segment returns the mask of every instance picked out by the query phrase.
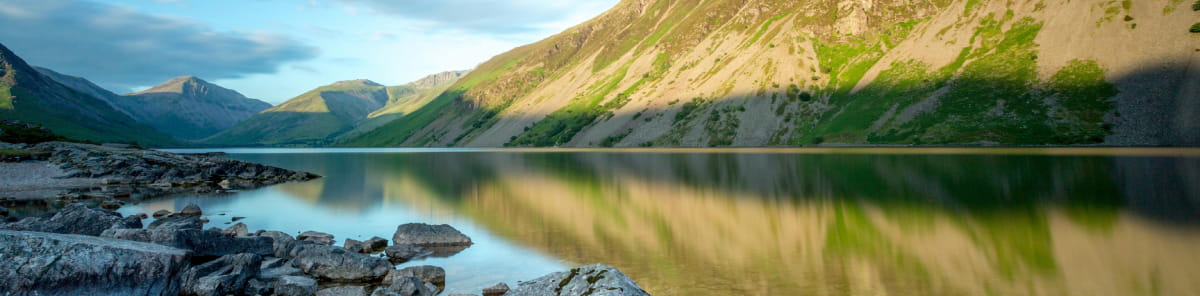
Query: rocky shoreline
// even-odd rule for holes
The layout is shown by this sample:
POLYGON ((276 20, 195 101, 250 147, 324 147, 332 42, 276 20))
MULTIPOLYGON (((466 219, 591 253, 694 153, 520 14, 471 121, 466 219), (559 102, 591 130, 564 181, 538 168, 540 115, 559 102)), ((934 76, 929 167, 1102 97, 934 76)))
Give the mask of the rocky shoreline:
MULTIPOLYGON (((347 238, 342 246, 334 246, 334 235, 310 230, 294 237, 283 232, 264 230, 249 232, 245 224, 237 223, 225 229, 205 228, 201 208, 190 204, 178 213, 156 213, 157 218, 143 228, 141 215, 127 216, 77 203, 51 214, 0 224, 0 290, 0 294, 35 295, 383 295, 436 296, 446 288, 446 272, 441 267, 426 265, 396 269, 396 264, 430 255, 435 248, 467 248, 472 244, 471 239, 450 226, 413 223, 399 225, 391 240, 375 237, 362 242, 347 238)), ((481 290, 479 295, 649 295, 615 267, 595 264, 551 274, 518 284, 513 290, 504 282, 481 290)))
MULTIPOLYGON (((175 213, 164 211, 127 216, 113 211, 129 201, 182 192, 215 193, 318 178, 313 174, 221 158, 216 155, 184 155, 117 145, 97 145, 63 142, 49 142, 33 145, 0 143, 0 149, 12 151, 0 167, 0 205, 24 207, 33 203, 54 203, 61 210, 17 219, 1 206, 0 215, 7 217, 0 225, 0 295, 383 295, 434 296, 445 290, 445 271, 441 267, 425 265, 396 269, 397 264, 433 255, 450 256, 472 245, 471 239, 451 226, 414 223, 399 225, 391 240, 377 237, 362 241, 347 238, 341 246, 335 246, 334 235, 310 230, 295 236, 272 230, 250 231, 243 222, 225 228, 206 228, 201 208, 191 204, 175 213)), ((524 282, 511 289, 503 282, 481 290, 479 295, 649 295, 614 267, 596 263, 524 282)))

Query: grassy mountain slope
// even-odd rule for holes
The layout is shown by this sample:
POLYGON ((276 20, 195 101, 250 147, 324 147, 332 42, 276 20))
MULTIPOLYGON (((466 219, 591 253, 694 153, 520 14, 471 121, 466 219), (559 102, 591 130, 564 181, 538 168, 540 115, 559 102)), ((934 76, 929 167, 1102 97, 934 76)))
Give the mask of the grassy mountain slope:
POLYGON ((350 129, 372 112, 381 108, 388 102, 388 88, 368 80, 352 80, 339 82, 317 88, 257 114, 231 128, 204 140, 205 143, 221 145, 324 145, 333 137, 350 129))
POLYGON ((402 117, 419 109, 430 102, 468 71, 448 71, 425 77, 421 79, 404 85, 387 87, 388 101, 385 106, 369 114, 367 118, 358 123, 353 129, 338 136, 337 141, 349 139, 370 131, 402 117))
POLYGON ((188 140, 196 140, 207 137, 229 128, 272 106, 267 103, 259 100, 247 98, 234 90, 227 89, 192 76, 185 76, 172 79, 145 91, 126 95, 116 101, 120 107, 130 113, 137 120, 178 138, 188 140))
POLYGON ((873 144, 1200 145, 1200 55, 1200 35, 1187 31, 1199 14, 1179 0, 1122 1, 1118 0, 873 0, 803 1, 625 0, 597 18, 539 42, 514 49, 483 64, 419 110, 344 143, 350 146, 747 146, 829 143, 873 144))
POLYGON ((69 138, 101 142, 133 142, 149 146, 172 146, 178 144, 176 140, 134 120, 127 115, 115 109, 107 102, 59 83, 41 74, 4 46, 0 44, 0 119, 11 119, 38 124, 58 134, 69 138))

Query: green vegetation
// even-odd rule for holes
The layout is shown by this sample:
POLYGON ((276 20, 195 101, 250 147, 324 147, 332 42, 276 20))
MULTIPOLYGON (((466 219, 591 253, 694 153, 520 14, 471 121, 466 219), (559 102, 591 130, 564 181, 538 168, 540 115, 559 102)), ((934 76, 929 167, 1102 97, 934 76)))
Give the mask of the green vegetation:
POLYGON ((744 48, 748 47, 756 43, 767 31, 773 23, 787 16, 789 14, 785 13, 771 18, 764 22, 751 38, 748 41, 743 47, 744 48))
POLYGON ((738 113, 745 111, 744 107, 738 106, 728 106, 718 109, 714 109, 708 114, 708 118, 705 122, 705 130, 708 135, 708 140, 707 144, 709 147, 728 146, 732 145, 734 140, 737 135, 737 129, 740 123, 738 113))
POLYGON ((1199 0, 1194 3, 1193 2, 1192 7, 1191 5, 1193 11, 1200 11, 1200 0, 1199 0))
POLYGON ((1189 32, 1194 33, 1200 33, 1200 23, 1195 23, 1190 27, 1189 32))
MULTIPOLYGON (((567 143, 580 131, 598 118, 623 104, 622 100, 627 100, 618 95, 617 103, 600 105, 601 103, 611 92, 615 91, 621 81, 625 78, 629 66, 625 66, 605 79, 600 81, 588 88, 587 92, 576 98, 566 106, 549 114, 530 128, 505 145, 510 146, 557 146, 567 143)), ((625 98, 640 84, 636 84, 622 93, 626 93, 625 98)))
POLYGON ((14 108, 13 103, 13 98, 10 91, 11 87, 4 86, 0 86, 0 109, 4 109, 11 110, 14 108))
POLYGON ((34 144, 53 141, 66 141, 79 142, 54 133, 51 131, 35 125, 33 128, 27 127, 22 124, 10 124, 0 123, 0 128, 3 132, 0 136, 0 142, 13 143, 21 143, 34 144))

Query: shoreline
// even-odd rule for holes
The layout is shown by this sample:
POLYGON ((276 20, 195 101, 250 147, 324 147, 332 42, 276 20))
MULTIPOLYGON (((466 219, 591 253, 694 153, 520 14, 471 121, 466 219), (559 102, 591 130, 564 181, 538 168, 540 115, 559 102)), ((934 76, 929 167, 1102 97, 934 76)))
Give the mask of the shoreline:
MULTIPOLYGON (((163 211, 125 216, 115 211, 128 203, 179 193, 219 194, 289 182, 307 181, 321 176, 219 157, 224 154, 179 154, 131 147, 58 142, 31 145, 0 143, 0 148, 39 154, 39 159, 0 162, 0 205, 54 204, 47 213, 20 215, 0 206, 0 256, 0 283, 9 293, 30 294, 247 295, 438 295, 445 291, 445 269, 427 264, 396 269, 398 264, 437 254, 449 257, 473 245, 470 239, 449 225, 405 224, 398 226, 391 242, 379 236, 363 241, 347 238, 342 246, 336 245, 332 234, 309 230, 296 236, 265 229, 252 232, 240 221, 224 229, 204 226, 209 222, 200 208, 192 203, 177 212, 163 211), (38 273, 20 272, 29 268, 51 271, 38 273)), ((514 295, 649 295, 613 266, 592 264, 516 283, 512 289, 504 281, 480 290, 483 296, 514 295)))

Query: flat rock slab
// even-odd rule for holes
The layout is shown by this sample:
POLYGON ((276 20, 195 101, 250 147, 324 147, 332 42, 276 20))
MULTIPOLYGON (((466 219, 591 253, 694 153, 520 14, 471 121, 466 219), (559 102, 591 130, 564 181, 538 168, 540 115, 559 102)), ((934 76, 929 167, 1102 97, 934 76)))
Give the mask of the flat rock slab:
POLYGON ((569 271, 553 273, 530 281, 520 283, 517 288, 508 292, 504 296, 581 296, 585 295, 602 296, 650 296, 644 290, 633 281, 614 267, 602 264, 594 264, 571 269, 569 271))
POLYGON ((468 246, 472 244, 471 239, 448 224, 434 225, 419 223, 407 223, 399 226, 393 236, 393 241, 395 245, 413 245, 423 247, 445 247, 468 246))
POLYGON ((31 294, 38 295, 178 295, 180 287, 174 279, 189 267, 190 255, 188 251, 154 244, 81 235, 0 230, 0 287, 4 287, 6 293, 21 295, 31 294))

